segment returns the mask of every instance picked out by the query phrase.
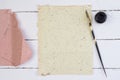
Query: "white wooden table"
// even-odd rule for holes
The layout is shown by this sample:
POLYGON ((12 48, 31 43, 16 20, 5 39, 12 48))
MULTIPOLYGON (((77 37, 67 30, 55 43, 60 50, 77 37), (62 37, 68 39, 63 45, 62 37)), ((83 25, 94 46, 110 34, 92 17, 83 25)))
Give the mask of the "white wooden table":
POLYGON ((26 40, 29 44, 31 48, 33 51, 33 56, 31 60, 30 60, 26 63, 20 66, 16 67, 12 67, 4 66, 0 67, 0 80, 120 80, 120 0, 0 0, 0 9, 12 9, 12 11, 16 12, 19 21, 21 26, 20 27, 23 32, 23 36, 24 35, 26 40), (94 74, 92 75, 69 75, 45 76, 47 77, 40 76, 38 75, 37 70, 38 69, 37 62, 38 57, 37 56, 37 48, 38 44, 37 39, 37 6, 40 5, 82 5, 84 4, 90 4, 92 5, 93 23, 93 28, 95 32, 95 35, 97 39, 100 50, 108 77, 106 78, 102 69, 95 47, 94 48, 94 67, 93 65, 94 74), (101 10, 106 12, 108 17, 106 22, 103 24, 98 24, 94 21, 94 17, 96 13, 96 12, 101 11, 101 10))

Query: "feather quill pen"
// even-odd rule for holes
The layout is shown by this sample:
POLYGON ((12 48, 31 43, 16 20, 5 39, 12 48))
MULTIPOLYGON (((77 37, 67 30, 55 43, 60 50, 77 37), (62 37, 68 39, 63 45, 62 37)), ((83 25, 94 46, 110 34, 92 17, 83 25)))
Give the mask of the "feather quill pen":
POLYGON ((97 42, 95 37, 94 32, 92 28, 92 25, 91 20, 87 11, 86 9, 85 15, 86 13, 86 17, 87 17, 89 21, 89 25, 93 39, 95 43, 96 50, 97 50, 100 61, 104 72, 106 77, 107 77, 107 73, 106 73, 105 69, 101 55, 99 49, 97 42))

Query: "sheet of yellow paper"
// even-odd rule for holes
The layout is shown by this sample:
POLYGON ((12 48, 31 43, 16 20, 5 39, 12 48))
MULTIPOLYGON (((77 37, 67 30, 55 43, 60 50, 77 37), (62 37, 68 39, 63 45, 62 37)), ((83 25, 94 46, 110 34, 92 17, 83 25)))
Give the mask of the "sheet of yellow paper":
POLYGON ((87 17, 86 18, 86 13, 85 11, 87 10, 90 17, 91 17, 91 7, 89 6, 39 6, 39 10, 38 17, 39 17, 38 22, 38 26, 39 34, 38 32, 39 44, 39 48, 38 46, 39 54, 39 72, 41 75, 58 74, 90 74, 92 73, 93 57, 93 46, 92 38, 89 26, 89 21, 87 17))

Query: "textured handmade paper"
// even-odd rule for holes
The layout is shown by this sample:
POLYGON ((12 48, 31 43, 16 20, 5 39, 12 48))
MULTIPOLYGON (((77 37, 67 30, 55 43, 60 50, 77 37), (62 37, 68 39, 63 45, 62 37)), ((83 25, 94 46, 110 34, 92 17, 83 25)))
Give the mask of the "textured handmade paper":
POLYGON ((31 50, 24 39, 21 32, 19 28, 19 23, 16 17, 16 14, 12 12, 9 10, 0 10, 0 66, 17 66, 24 63, 30 59, 32 55, 32 51, 31 50))
POLYGON ((38 17, 39 17, 38 22, 38 26, 39 34, 38 32, 39 44, 39 48, 38 46, 39 54, 39 72, 41 75, 58 74, 90 74, 92 73, 93 57, 93 53, 92 38, 89 26, 89 21, 86 15, 86 10, 87 10, 90 17, 91 17, 91 7, 89 6, 40 6, 38 10, 39 10, 38 17))

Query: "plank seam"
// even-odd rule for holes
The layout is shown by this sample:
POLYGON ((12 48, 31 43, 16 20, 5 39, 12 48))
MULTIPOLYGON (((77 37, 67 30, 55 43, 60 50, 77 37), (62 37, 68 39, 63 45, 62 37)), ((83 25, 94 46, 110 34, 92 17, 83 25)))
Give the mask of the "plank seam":
MULTIPOLYGON (((40 69, 37 67, 14 67, 16 68, 12 67, 14 68, 10 67, 3 67, 5 68, 0 68, 1 69, 40 69)), ((120 67, 117 68, 107 67, 104 69, 111 69, 115 70, 116 69, 120 69, 120 67)), ((94 69, 103 69, 101 68, 91 68, 94 69)))
MULTIPOLYGON (((120 9, 115 9, 111 10, 92 10, 92 12, 104 11, 107 12, 105 11, 112 12, 120 11, 120 9)), ((16 13, 38 13, 38 11, 13 11, 16 13)))
MULTIPOLYGON (((95 40, 104 41, 117 41, 118 40, 119 42, 120 39, 118 38, 119 39, 115 38, 117 39, 97 39, 95 40)), ((37 41, 39 39, 24 39, 27 41, 37 41)))

